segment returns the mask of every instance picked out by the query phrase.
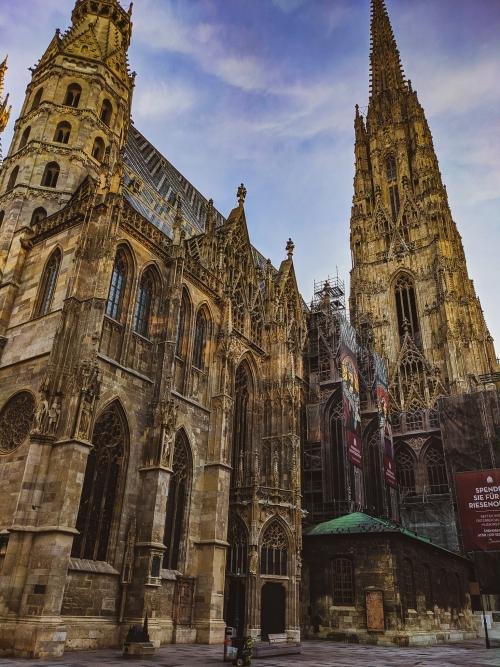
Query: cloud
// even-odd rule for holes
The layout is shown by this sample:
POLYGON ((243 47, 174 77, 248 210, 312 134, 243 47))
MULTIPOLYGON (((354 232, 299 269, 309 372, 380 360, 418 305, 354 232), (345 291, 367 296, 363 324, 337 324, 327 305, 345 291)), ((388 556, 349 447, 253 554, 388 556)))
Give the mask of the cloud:
POLYGON ((474 62, 464 63, 457 59, 447 61, 439 63, 424 61, 423 66, 418 68, 417 79, 425 84, 425 107, 428 115, 453 114, 464 114, 493 101, 500 102, 500 91, 497 84, 500 79, 500 61, 497 56, 484 55, 474 62))
POLYGON ((171 118, 190 111, 195 105, 197 99, 197 95, 195 90, 186 84, 169 80, 168 83, 164 81, 157 81, 150 79, 146 79, 141 85, 134 98, 134 110, 138 116, 146 121, 156 119, 161 117, 165 121, 171 118))

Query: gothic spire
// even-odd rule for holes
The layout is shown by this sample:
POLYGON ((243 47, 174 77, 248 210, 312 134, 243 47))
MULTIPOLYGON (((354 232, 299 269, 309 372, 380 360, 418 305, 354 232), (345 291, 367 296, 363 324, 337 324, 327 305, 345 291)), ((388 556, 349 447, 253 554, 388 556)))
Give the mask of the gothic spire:
POLYGON ((400 56, 384 0, 371 0, 371 39, 370 62, 370 82, 371 88, 370 99, 386 91, 393 91, 406 89, 404 74, 400 60, 400 56))

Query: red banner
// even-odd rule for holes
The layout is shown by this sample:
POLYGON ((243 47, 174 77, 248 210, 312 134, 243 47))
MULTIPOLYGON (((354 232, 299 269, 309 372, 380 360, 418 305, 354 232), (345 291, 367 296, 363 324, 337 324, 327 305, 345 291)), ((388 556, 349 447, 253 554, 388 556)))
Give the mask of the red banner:
POLYGON ((343 398, 344 425, 345 429, 347 456, 348 460, 358 467, 362 468, 362 450, 361 427, 359 385, 359 378, 356 359, 355 356, 345 344, 341 344, 341 358, 343 398))
POLYGON ((455 477, 456 481, 457 497, 462 529, 463 547, 465 551, 500 551, 500 468, 482 471, 457 473, 455 477))

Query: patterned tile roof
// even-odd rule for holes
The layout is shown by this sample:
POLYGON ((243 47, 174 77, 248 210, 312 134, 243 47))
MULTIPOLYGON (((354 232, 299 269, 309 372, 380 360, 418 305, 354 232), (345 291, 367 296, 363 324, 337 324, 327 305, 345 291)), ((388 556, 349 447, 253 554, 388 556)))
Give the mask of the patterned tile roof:
MULTIPOLYGON (((174 215, 175 196, 178 192, 182 199, 182 211, 185 222, 184 229, 187 238, 204 232, 205 218, 205 207, 208 201, 132 124, 129 132, 124 154, 125 171, 124 186, 125 198, 136 211, 171 238, 174 215)), ((256 265, 263 269, 266 264, 266 258, 252 246, 252 252, 256 265)), ((217 226, 224 224, 226 218, 214 208, 217 226)))

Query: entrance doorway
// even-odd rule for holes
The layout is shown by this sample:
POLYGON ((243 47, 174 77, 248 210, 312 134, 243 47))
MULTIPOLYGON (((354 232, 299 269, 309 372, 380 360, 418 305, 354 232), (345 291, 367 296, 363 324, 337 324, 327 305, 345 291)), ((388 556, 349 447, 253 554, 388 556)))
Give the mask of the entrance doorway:
POLYGON ((282 584, 273 582, 267 582, 262 586, 261 593, 261 634, 263 640, 267 639, 269 634, 284 633, 286 624, 286 594, 285 589, 282 584))
POLYGON ((225 617, 225 621, 227 625, 236 629, 237 636, 242 636, 245 625, 245 602, 246 592, 244 580, 231 576, 226 579, 226 586, 225 617))

